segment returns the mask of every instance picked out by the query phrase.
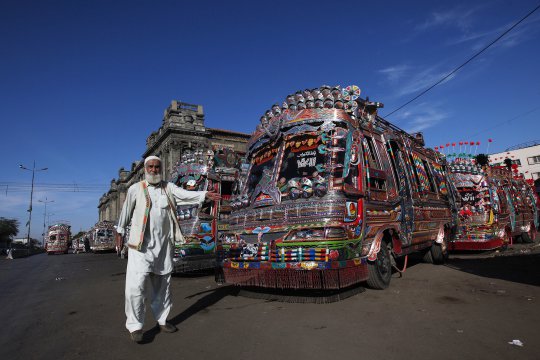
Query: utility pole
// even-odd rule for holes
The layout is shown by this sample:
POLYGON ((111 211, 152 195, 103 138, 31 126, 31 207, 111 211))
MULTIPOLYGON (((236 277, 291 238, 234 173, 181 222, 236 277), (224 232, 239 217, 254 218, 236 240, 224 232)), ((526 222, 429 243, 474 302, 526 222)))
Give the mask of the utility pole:
POLYGON ((43 228, 43 232, 42 237, 43 235, 42 244, 43 249, 44 247, 46 229, 46 225, 47 207, 47 203, 51 203, 55 201, 54 200, 50 200, 48 201, 46 196, 45 200, 37 200, 45 204, 44 217, 43 228))
POLYGON ((31 253, 31 247, 32 249, 30 237, 31 223, 32 208, 33 196, 34 180, 36 171, 44 171, 48 169, 47 167, 39 169, 35 169, 35 159, 33 162, 33 167, 34 168, 30 169, 26 167, 21 164, 19 167, 20 168, 24 170, 32 171, 31 193, 30 196, 30 205, 28 210, 29 214, 28 227, 27 241, 28 247, 28 254, 30 257, 31 253))

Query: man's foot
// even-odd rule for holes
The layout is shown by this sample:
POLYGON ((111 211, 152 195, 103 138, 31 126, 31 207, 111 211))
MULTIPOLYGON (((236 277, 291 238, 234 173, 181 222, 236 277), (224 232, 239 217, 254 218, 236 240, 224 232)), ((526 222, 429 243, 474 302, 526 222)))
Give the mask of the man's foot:
POLYGON ((169 333, 173 333, 177 331, 178 329, 172 324, 168 322, 167 321, 165 325, 159 325, 159 326, 161 332, 169 333))
POLYGON ((136 330, 132 332, 130 332, 130 336, 131 340, 137 343, 141 343, 143 339, 143 335, 142 330, 136 330))

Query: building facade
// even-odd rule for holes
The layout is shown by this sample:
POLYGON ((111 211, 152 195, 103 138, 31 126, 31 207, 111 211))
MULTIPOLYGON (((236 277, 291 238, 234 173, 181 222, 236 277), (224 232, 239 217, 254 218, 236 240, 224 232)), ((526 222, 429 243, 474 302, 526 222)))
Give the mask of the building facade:
POLYGON ((119 169, 117 178, 111 180, 110 189, 100 198, 98 206, 99 212, 99 222, 103 220, 117 222, 129 187, 144 178, 143 159, 151 155, 159 156, 162 161, 162 172, 164 180, 170 178, 176 164, 180 159, 183 153, 188 150, 227 148, 233 150, 241 155, 245 154, 250 136, 249 134, 204 127, 204 113, 202 105, 195 105, 173 100, 170 105, 164 112, 162 124, 158 130, 150 134, 146 141, 146 150, 142 155, 142 159, 132 163, 129 171, 123 168, 119 169))
POLYGON ((540 140, 537 140, 517 145, 509 148, 502 152, 489 155, 490 163, 491 165, 500 166, 505 166, 505 159, 510 159, 513 164, 517 164, 519 172, 523 175, 526 180, 532 179, 536 188, 536 192, 540 194, 540 140))
POLYGON ((524 174, 525 178, 536 180, 540 178, 540 141, 533 141, 511 147, 502 152, 489 155, 491 165, 505 166, 504 160, 507 158, 511 160, 513 164, 517 164, 520 173, 524 174))

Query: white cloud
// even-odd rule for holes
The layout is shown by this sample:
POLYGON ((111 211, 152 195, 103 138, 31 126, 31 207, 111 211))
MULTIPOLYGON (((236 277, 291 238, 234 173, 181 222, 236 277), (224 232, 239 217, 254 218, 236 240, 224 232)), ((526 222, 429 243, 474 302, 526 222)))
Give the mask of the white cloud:
POLYGON ((415 109, 396 114, 395 122, 400 124, 399 126, 409 133, 413 133, 423 131, 438 124, 449 117, 449 114, 439 109, 441 105, 437 104, 421 103, 413 108, 415 109))
POLYGON ((400 80, 402 77, 406 75, 410 68, 410 66, 403 64, 401 65, 397 65, 383 69, 379 70, 379 73, 385 75, 388 81, 393 82, 400 80))
POLYGON ((29 194, 26 195, 10 193, 8 188, 7 196, 4 192, 1 197, 1 204, 0 211, 2 214, 6 213, 8 214, 21 207, 25 207, 25 212, 28 208, 30 200, 29 198, 29 194))
MULTIPOLYGON (((393 86, 394 92, 393 96, 398 97, 414 94, 417 94, 433 85, 444 77, 449 74, 451 70, 442 71, 440 65, 422 68, 405 65, 394 65, 378 71, 386 77, 386 81, 390 83, 393 86)), ((453 74, 446 79, 442 83, 448 82, 454 78, 457 74, 453 74)))
MULTIPOLYGON (((63 221, 68 221, 72 226, 72 231, 76 233, 80 229, 86 230, 98 220, 98 211, 97 207, 100 195, 100 192, 82 192, 46 191, 34 190, 32 218, 32 237, 36 238, 40 238, 43 228, 45 204, 38 201, 46 199, 55 201, 47 204, 47 212, 50 216, 49 218, 50 222, 63 221)), ((28 220, 28 210, 30 199, 29 193, 16 191, 10 192, 8 188, 7 196, 4 194, 0 203, 0 216, 19 220, 19 235, 25 235, 27 231, 26 224, 28 220)))
POLYGON ((473 16, 481 7, 470 8, 464 9, 459 7, 444 11, 438 11, 432 12, 426 20, 426 21, 416 26, 416 30, 423 31, 432 30, 433 28, 442 27, 448 27, 457 28, 463 32, 467 32, 471 28, 473 20, 473 16))
MULTIPOLYGON (((448 45, 460 45, 465 43, 469 43, 472 50, 477 51, 483 48, 512 27, 515 23, 515 21, 489 30, 470 32, 468 31, 464 32, 458 37, 447 42, 448 45)), ((498 41, 493 47, 511 48, 523 42, 536 37, 534 34, 540 30, 540 18, 536 17, 532 17, 519 24, 498 41)))

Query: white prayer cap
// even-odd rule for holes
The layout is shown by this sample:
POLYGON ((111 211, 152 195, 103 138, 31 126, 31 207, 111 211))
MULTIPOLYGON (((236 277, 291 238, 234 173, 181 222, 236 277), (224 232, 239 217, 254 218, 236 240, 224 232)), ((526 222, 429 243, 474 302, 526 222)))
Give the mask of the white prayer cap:
POLYGON ((144 163, 145 166, 147 162, 151 160, 156 160, 160 161, 161 164, 161 159, 159 157, 155 156, 147 156, 149 157, 145 158, 144 163))

